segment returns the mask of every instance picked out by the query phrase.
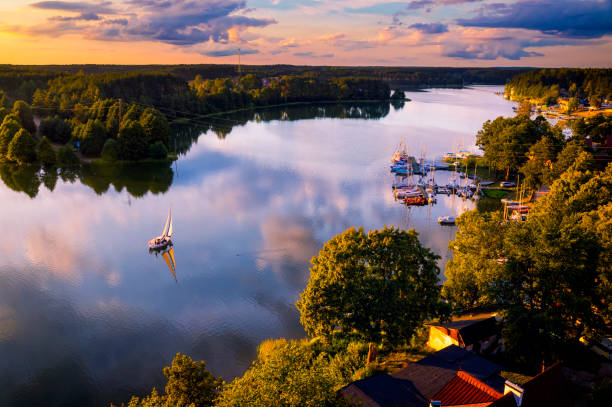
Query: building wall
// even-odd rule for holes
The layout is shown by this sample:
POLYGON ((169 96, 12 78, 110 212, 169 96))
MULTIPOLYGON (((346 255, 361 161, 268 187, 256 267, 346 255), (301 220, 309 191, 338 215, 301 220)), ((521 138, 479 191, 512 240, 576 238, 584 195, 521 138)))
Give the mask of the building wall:
POLYGON ((460 346, 457 340, 453 339, 444 332, 439 329, 438 327, 430 326, 429 334, 429 338, 427 344, 430 347, 436 350, 440 350, 448 346, 453 344, 459 346, 460 346))

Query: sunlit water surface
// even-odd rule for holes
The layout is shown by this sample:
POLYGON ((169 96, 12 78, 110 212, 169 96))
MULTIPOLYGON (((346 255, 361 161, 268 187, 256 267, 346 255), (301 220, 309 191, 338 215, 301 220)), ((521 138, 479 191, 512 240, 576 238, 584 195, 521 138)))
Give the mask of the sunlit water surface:
MULTIPOLYGON (((307 282, 309 261, 327 239, 353 225, 368 229, 394 225, 418 230, 422 243, 441 256, 441 269, 449 257, 448 242, 454 235, 454 228, 438 226, 436 218, 474 207, 456 197, 441 197, 436 205, 409 209, 393 199, 389 160, 401 139, 405 139, 412 154, 432 158, 462 146, 472 150, 476 133, 485 120, 512 115, 512 104, 493 93, 501 87, 479 87, 463 90, 441 89, 406 94, 413 101, 377 120, 326 118, 303 120, 252 121, 232 129, 223 140, 211 131, 203 135, 175 165, 172 185, 166 192, 135 198, 124 189, 118 193, 113 187, 99 195, 79 181, 72 183, 59 180, 52 192, 42 185, 34 199, 0 184, 0 225, 2 232, 0 246, 0 405, 21 406, 44 405, 78 406, 117 403, 165 384, 161 371, 178 351, 206 361, 210 370, 228 380, 242 373, 254 359, 257 345, 266 338, 297 338, 304 335, 294 303, 307 282), (174 236, 177 283, 162 258, 148 254, 145 242, 161 231, 169 206, 174 214, 174 236)), ((450 173, 437 172, 437 183, 445 183, 450 173)))

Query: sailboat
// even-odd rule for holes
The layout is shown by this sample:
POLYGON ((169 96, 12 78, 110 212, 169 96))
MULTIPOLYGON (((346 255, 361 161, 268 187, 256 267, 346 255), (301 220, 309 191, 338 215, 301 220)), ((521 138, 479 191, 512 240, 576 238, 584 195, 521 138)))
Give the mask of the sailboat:
POLYGON ((160 250, 172 245, 171 237, 173 232, 172 219, 171 213, 170 209, 169 209, 167 218, 161 235, 155 238, 148 241, 148 245, 150 249, 155 250, 160 250))

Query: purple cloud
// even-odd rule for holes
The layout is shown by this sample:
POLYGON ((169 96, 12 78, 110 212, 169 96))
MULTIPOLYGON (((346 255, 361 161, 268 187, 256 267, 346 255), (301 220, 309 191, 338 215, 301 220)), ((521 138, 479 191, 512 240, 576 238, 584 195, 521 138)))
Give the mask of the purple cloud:
POLYGON ((240 51, 241 55, 256 54, 260 51, 253 49, 242 49, 238 50, 238 48, 229 48, 227 49, 216 50, 206 51, 201 51, 200 54, 212 57, 220 57, 238 55, 240 51))
POLYGON ((50 19, 58 24, 46 26, 44 30, 33 27, 16 29, 33 34, 59 36, 69 32, 81 32, 85 37, 100 40, 125 41, 156 41, 179 46, 189 46, 205 42, 227 43, 229 39, 228 31, 235 28, 262 27, 275 23, 274 19, 254 18, 234 14, 246 10, 246 0, 128 0, 121 4, 130 6, 129 11, 110 7, 114 4, 106 0, 99 3, 88 2, 44 1, 31 4, 34 8, 80 13, 78 16, 57 16, 50 19), (102 19, 99 15, 123 14, 122 18, 110 19, 102 19), (90 23, 78 25, 77 22, 85 22, 90 23), (109 24, 115 27, 109 29, 109 24))
POLYGON ((49 20, 52 21, 80 21, 78 20, 85 21, 97 21, 101 20, 101 17, 97 14, 89 12, 87 13, 81 13, 80 15, 72 17, 62 16, 58 16, 50 17, 49 20))
POLYGON ((434 4, 435 3, 431 0, 417 0, 409 2, 406 8, 411 10, 425 8, 426 6, 430 6, 434 4))
POLYGON ((457 24, 464 26, 498 28, 520 28, 539 31, 543 33, 568 38, 600 38, 605 35, 612 34, 612 0, 596 1, 570 0, 544 0, 540 1, 522 1, 511 4, 503 4, 499 3, 482 8, 477 16, 469 19, 457 19, 457 24))
POLYGON ((96 2, 97 3, 83 2, 55 1, 43 1, 30 4, 31 7, 42 9, 51 10, 66 11, 82 13, 109 14, 115 14, 116 10, 109 6, 112 6, 112 2, 108 1, 96 2))
POLYGON ((440 23, 417 23, 412 25, 408 27, 411 28, 416 29, 425 34, 436 34, 443 33, 448 31, 447 25, 440 23))

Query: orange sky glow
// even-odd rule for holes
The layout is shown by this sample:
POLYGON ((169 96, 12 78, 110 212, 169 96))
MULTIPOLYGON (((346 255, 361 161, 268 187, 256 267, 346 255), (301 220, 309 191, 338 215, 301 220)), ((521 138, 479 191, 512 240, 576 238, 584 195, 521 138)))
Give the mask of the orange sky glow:
POLYGON ((164 64, 237 63, 240 48, 242 64, 438 66, 545 66, 612 67, 612 0, 509 0, 502 4, 499 0, 418 0, 405 2, 352 0, 188 0, 28 1, 0 0, 0 64, 164 64), (563 17, 550 18, 556 7, 563 12, 563 17), (548 10, 547 14, 537 15, 538 10, 548 10))

